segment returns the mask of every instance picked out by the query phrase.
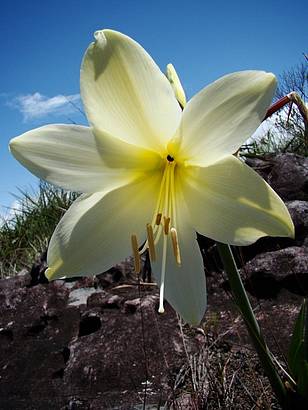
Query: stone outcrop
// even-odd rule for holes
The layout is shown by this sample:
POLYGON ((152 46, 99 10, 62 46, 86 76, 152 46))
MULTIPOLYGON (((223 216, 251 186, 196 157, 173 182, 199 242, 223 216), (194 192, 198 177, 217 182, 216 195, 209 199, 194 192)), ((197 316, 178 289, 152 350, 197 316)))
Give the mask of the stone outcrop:
MULTIPOLYGON (((141 403, 146 382, 148 386, 147 393, 150 402, 166 401, 171 392, 171 372, 176 370, 182 363, 184 352, 183 344, 176 315, 170 307, 166 305, 166 312, 163 316, 157 313, 158 301, 157 290, 152 286, 143 286, 139 288, 135 283, 108 291, 98 287, 78 287, 76 283, 61 281, 30 286, 31 276, 26 274, 13 278, 0 281, 1 306, 0 311, 0 387, 1 409, 26 409, 31 408, 46 409, 87 408, 89 400, 95 402, 91 408, 100 409, 115 407, 131 405, 141 403)), ((196 349, 198 341, 192 338, 187 345, 189 351, 196 349)))

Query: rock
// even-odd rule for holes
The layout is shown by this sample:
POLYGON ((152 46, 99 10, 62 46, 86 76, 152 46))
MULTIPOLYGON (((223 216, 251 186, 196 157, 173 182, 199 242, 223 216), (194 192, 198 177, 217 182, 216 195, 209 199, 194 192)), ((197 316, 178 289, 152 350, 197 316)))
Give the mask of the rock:
POLYGON ((99 286, 103 288, 108 288, 116 283, 120 283, 125 280, 125 276, 123 276, 122 270, 119 269, 115 267, 114 267, 109 270, 108 271, 103 273, 96 276, 99 286))
POLYGON ((308 201, 294 200, 292 201, 286 201, 286 205, 289 211, 295 227, 296 240, 303 242, 308 235, 308 201))
POLYGON ((303 156, 291 153, 286 153, 284 154, 279 154, 276 156, 271 155, 263 159, 255 158, 247 158, 246 163, 257 171, 284 200, 292 200, 294 199, 308 201, 308 158, 303 156))
POLYGON ((89 335, 98 331, 101 327, 102 323, 101 316, 97 312, 93 312, 89 311, 82 315, 79 325, 79 332, 78 337, 89 335))
POLYGON ((117 295, 115 295, 102 291, 103 292, 98 292, 94 293, 88 297, 87 302, 87 306, 90 308, 97 307, 110 309, 111 308, 121 308, 121 306, 123 302, 123 298, 117 295))
POLYGON ((243 273, 247 278, 245 282, 246 287, 253 295, 260 297, 273 297, 278 293, 281 288, 285 288, 294 293, 305 296, 308 292, 308 248, 304 247, 291 247, 276 251, 263 253, 257 256, 246 264, 243 269, 243 273))
POLYGON ((124 304, 124 311, 127 313, 134 313, 141 310, 150 311, 152 312, 158 309, 159 296, 148 295, 142 298, 138 298, 131 300, 126 301, 124 304))
POLYGON ((94 276, 88 276, 84 277, 80 277, 71 279, 65 279, 66 283, 72 283, 72 289, 85 288, 95 288, 95 290, 98 286, 98 281, 96 277, 94 276), (72 282, 69 281, 73 280, 72 281, 72 282))
POLYGON ((278 154, 273 160, 273 166, 268 176, 267 181, 283 200, 292 200, 294 199, 308 201, 308 158, 298 155, 290 153, 286 154, 278 154))
POLYGON ((70 292, 68 304, 72 306, 78 306, 83 304, 86 305, 89 297, 90 296, 94 293, 98 292, 97 289, 93 288, 79 288, 75 289, 74 289, 70 292))
MULTIPOLYGON (((99 288, 81 288, 73 282, 69 284, 63 280, 27 287, 27 282, 17 277, 0 281, 0 340, 0 386, 1 408, 28 409, 32 408, 57 410, 71 408, 90 409, 117 408, 122 409, 135 408, 143 395, 146 379, 148 393, 147 404, 154 404, 167 399, 173 387, 170 374, 175 373, 186 357, 176 315, 166 302, 165 307, 166 313, 162 315, 157 314, 158 290, 152 287, 146 288, 134 286, 120 286, 115 290, 118 294, 106 292, 99 288), (134 314, 128 312, 128 305, 135 307, 134 314)), ((188 351, 192 352, 196 349, 198 342, 191 338, 186 341, 188 351)))
POLYGON ((268 176, 273 166, 274 162, 273 163, 274 159, 271 155, 270 157, 262 159, 256 158, 247 158, 245 161, 247 165, 248 165, 256 171, 263 179, 268 180, 268 176))
POLYGON ((44 251, 38 258, 33 265, 30 271, 31 281, 30 286, 34 286, 40 283, 48 283, 48 279, 46 278, 44 274, 47 268, 47 251, 44 251))

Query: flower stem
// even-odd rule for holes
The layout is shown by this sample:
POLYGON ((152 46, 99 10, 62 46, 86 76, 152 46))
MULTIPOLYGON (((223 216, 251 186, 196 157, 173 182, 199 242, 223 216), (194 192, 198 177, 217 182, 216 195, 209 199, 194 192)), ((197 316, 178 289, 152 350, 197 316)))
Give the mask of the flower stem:
POLYGON ((236 304, 244 320, 251 338, 260 360, 263 368, 270 381, 273 390, 283 408, 285 408, 287 395, 287 392, 275 366, 271 353, 264 339, 261 331, 252 309, 251 305, 244 287, 231 250, 230 246, 222 243, 217 243, 218 252, 223 263, 236 304))

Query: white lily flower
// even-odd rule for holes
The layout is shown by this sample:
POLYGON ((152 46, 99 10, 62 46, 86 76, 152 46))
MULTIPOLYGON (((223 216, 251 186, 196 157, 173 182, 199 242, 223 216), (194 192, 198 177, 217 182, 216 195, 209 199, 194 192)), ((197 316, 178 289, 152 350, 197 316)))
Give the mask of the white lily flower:
POLYGON ((47 259, 48 269, 46 274, 50 280, 65 277, 99 274, 131 254, 133 246, 136 272, 140 269, 138 246, 144 244, 142 251, 149 248, 154 274, 160 286, 160 311, 163 311, 163 296, 186 321, 196 325, 203 318, 206 305, 206 287, 203 263, 196 239, 196 231, 220 242, 236 245, 249 245, 262 236, 294 236, 294 227, 288 212, 281 199, 258 174, 232 155, 260 124, 271 101, 276 87, 274 74, 257 71, 238 72, 225 76, 202 90, 189 101, 182 110, 176 98, 176 87, 180 90, 181 104, 185 103, 179 80, 172 69, 173 86, 145 50, 131 38, 111 30, 95 32, 95 40, 86 51, 81 68, 81 94, 90 127, 70 125, 50 125, 32 130, 12 140, 9 147, 15 158, 37 176, 62 187, 83 193, 73 204, 59 223, 50 241, 47 259))

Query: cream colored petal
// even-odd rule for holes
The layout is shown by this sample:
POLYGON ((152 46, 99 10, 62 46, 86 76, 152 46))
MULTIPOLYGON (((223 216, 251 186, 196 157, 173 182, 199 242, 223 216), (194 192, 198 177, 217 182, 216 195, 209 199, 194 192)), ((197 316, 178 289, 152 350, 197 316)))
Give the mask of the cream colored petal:
POLYGON ((181 127, 181 147, 180 156, 187 160, 189 164, 204 166, 211 164, 224 157, 233 153, 250 137, 260 124, 263 119, 267 109, 271 102, 276 88, 276 80, 273 74, 260 71, 243 71, 224 76, 205 88, 191 99, 185 107, 181 127))
POLYGON ((173 65, 171 63, 167 65, 166 74, 167 77, 173 89, 176 98, 180 104, 182 108, 185 107, 186 103, 186 95, 176 71, 173 65))
POLYGON ((123 171, 125 174, 130 170, 141 173, 161 168, 163 164, 163 159, 157 152, 134 145, 121 140, 110 135, 106 132, 94 131, 95 135, 97 149, 101 156, 105 166, 111 169, 116 169, 117 172, 123 171))
POLYGON ((259 238, 265 236, 294 237, 294 226, 286 207, 280 198, 258 174, 237 158, 230 156, 213 165, 205 168, 193 167, 181 168, 180 176, 185 199, 190 212, 191 221, 196 230, 206 236, 220 242, 236 245, 248 245, 254 242, 259 238))
POLYGON ((131 235, 135 233, 142 244, 146 229, 146 223, 151 220, 158 193, 159 185, 162 173, 148 174, 148 177, 108 193, 101 192, 83 195, 71 206, 58 225, 50 241, 47 258, 48 268, 47 275, 50 280, 62 277, 83 276, 98 274, 105 271, 131 254, 131 235))
POLYGON ((181 116, 181 110, 169 82, 152 59, 140 45, 130 38, 118 32, 110 30, 104 30, 95 32, 96 41, 89 46, 84 57, 81 69, 81 95, 88 118, 95 129, 116 136, 123 141, 156 150, 163 149, 178 127, 181 116))
MULTIPOLYGON (((181 267, 177 264, 175 258, 170 237, 168 239, 168 245, 165 284, 165 298, 184 320, 192 325, 198 325, 202 319, 204 315, 206 307, 206 285, 204 268, 200 250, 196 238, 196 233, 188 220, 187 211, 182 199, 177 196, 177 214, 178 220, 177 229, 181 258, 181 267)), ((163 238, 161 237, 158 248, 158 253, 159 257, 155 263, 152 263, 153 273, 159 284, 161 277, 161 262, 163 238)))
POLYGON ((15 158, 35 175, 49 182, 67 189, 83 192, 93 192, 118 187, 133 180, 141 174, 147 171, 158 168, 161 163, 161 157, 154 152, 132 145, 106 134, 101 134, 95 137, 89 127, 70 125, 48 125, 30 131, 11 140, 10 149, 15 158))

